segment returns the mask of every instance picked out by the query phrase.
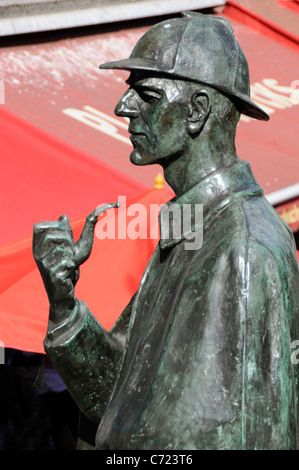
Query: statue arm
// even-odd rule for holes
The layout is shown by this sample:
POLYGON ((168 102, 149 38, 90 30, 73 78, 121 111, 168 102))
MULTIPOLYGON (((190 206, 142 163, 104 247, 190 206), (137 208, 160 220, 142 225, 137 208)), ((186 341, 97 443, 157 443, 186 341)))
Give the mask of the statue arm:
POLYGON ((48 331, 44 343, 45 350, 53 365, 60 375, 78 406, 87 417, 97 425, 102 416, 116 380, 124 352, 125 346, 125 339, 132 308, 133 300, 124 311, 111 332, 107 332, 90 312, 86 304, 76 299, 75 306, 67 321, 59 327, 55 327, 49 320, 48 331))
POLYGON ((58 221, 40 223, 34 226, 33 241, 33 254, 43 280, 49 300, 49 317, 48 330, 44 343, 44 347, 54 366, 61 376, 76 402, 86 416, 95 423, 99 423, 117 376, 124 349, 127 325, 130 314, 130 307, 125 311, 114 332, 108 333, 90 312, 85 304, 75 297, 74 289, 79 276, 79 267, 89 256, 92 248, 94 229, 98 215, 108 209, 119 205, 117 203, 101 206, 88 216, 83 230, 79 239, 75 244, 70 223, 67 216, 61 216, 58 221))

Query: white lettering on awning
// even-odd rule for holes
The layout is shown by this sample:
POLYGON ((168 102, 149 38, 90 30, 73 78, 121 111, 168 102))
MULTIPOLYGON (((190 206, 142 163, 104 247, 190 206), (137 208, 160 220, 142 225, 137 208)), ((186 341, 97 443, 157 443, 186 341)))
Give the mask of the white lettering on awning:
POLYGON ((127 129, 127 124, 104 113, 90 106, 84 106, 83 109, 68 108, 63 110, 62 112, 67 115, 89 126, 114 138, 123 142, 131 145, 129 138, 119 133, 119 129, 127 129))
MULTIPOLYGON (((297 91, 294 85, 295 81, 299 83, 299 79, 292 82, 291 86, 287 86, 279 85, 277 80, 272 78, 264 78, 261 82, 257 82, 251 85, 251 99, 258 105, 263 109, 270 115, 274 113, 277 109, 281 110, 292 107, 299 104, 299 100, 294 99, 295 94, 297 97, 297 91)), ((249 117, 242 115, 241 117, 241 121, 246 122, 250 122, 251 119, 249 117)))

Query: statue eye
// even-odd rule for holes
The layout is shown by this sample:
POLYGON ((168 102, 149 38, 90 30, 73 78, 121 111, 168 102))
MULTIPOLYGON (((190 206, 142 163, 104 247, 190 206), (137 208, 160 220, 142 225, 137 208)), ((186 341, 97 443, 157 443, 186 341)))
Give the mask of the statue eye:
POLYGON ((138 93, 142 100, 146 102, 151 102, 155 100, 157 100, 161 98, 161 95, 157 92, 151 89, 139 88, 138 91, 138 93))

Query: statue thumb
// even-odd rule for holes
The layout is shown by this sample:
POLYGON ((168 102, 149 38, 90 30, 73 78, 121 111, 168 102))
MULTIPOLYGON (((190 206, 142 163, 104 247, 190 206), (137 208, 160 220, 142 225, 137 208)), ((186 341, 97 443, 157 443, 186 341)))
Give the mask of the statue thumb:
POLYGON ((116 203, 107 204, 100 206, 98 206, 91 214, 87 216, 86 221, 79 240, 75 243, 74 250, 74 261, 77 267, 85 262, 90 256, 93 244, 95 227, 98 218, 100 214, 111 208, 120 207, 120 203, 118 202, 116 203))

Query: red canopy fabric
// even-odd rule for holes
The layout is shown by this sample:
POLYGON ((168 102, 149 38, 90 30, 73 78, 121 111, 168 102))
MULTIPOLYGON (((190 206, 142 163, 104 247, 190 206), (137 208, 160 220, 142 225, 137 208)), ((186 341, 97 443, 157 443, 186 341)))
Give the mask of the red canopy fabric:
MULTIPOLYGON (((21 45, 13 47, 2 47, 0 51, 0 70, 4 71, 5 102, 2 106, 90 155, 108 164, 150 188, 160 168, 155 166, 146 169, 132 165, 129 160, 130 145, 126 120, 114 116, 114 107, 127 87, 123 80, 129 75, 126 71, 110 70, 99 70, 98 66, 104 62, 128 56, 136 42, 149 27, 129 27, 114 31, 104 31, 96 34, 30 45, 21 45)), ((292 48, 276 39, 265 35, 261 32, 229 16, 231 7, 223 12, 232 22, 235 32, 248 60, 251 78, 252 98, 269 112, 271 118, 269 122, 262 122, 243 117, 237 130, 237 150, 240 157, 250 162, 257 179, 267 194, 298 183, 299 163, 297 148, 297 138, 299 122, 299 99, 295 94, 299 78, 299 48, 292 48)))
MULTIPOLYGON (((130 204, 142 200, 147 207, 157 200, 164 202, 172 196, 171 192, 154 190, 148 191, 161 167, 135 167, 129 162, 130 143, 128 137, 126 120, 115 117, 112 110, 126 87, 124 82, 127 72, 113 70, 104 72, 97 68, 100 63, 128 56, 137 40, 148 28, 144 26, 39 44, 4 47, 0 49, 0 92, 0 127, 2 158, 0 201, 2 224, 0 236, 0 340, 7 346, 28 351, 43 352, 42 341, 46 328, 48 313, 47 298, 31 253, 31 236, 33 224, 45 220, 55 220, 63 213, 69 214, 77 237, 85 220, 77 215, 90 213, 99 203, 114 202, 121 196, 126 196, 130 204)), ((268 123, 255 121, 243 116, 237 131, 237 150, 240 157, 250 162, 257 179, 267 194, 298 183, 299 159, 297 148, 299 119, 299 98, 293 94, 299 86, 299 51, 232 19, 235 32, 248 60, 251 74, 252 98, 269 112, 271 118, 268 123)), ((78 297, 85 301, 104 326, 109 329, 138 286, 143 271, 157 241, 153 238, 129 240, 96 240, 91 257, 81 269, 81 278, 76 289, 78 297)), ((284 210, 291 219, 294 210, 293 206, 284 210)))
MULTIPOLYGON (((137 289, 143 272, 150 257, 156 246, 159 236, 157 213, 158 207, 173 197, 172 193, 164 189, 154 189, 145 192, 137 197, 128 199, 120 209, 109 211, 109 217, 115 217, 115 225, 117 230, 120 219, 127 227, 137 224, 135 240, 126 228, 124 239, 98 239, 99 234, 105 232, 106 218, 99 221, 96 227, 94 244, 90 259, 80 268, 80 278, 76 288, 76 296, 86 302, 92 312, 106 329, 110 329, 137 289), (138 227, 140 221, 143 225, 142 233, 138 227), (141 206, 143 214, 137 214, 141 206)), ((46 332, 48 316, 48 299, 39 273, 32 256, 32 236, 0 248, 1 277, 0 282, 0 341, 7 347, 39 353, 44 353, 43 340, 46 332)), ((71 220, 75 240, 79 237, 85 222, 85 216, 71 220)), ((118 230, 114 233, 118 238, 118 230)))
POLYGON ((269 2, 265 0, 227 0, 224 10, 225 14, 250 27, 293 48, 298 48, 299 44, 299 36, 298 19, 295 13, 299 14, 299 5, 297 0, 294 2, 287 0, 280 1, 276 0, 269 2))
POLYGON ((20 239, 31 234, 33 225, 39 221, 56 219, 63 213, 67 213, 71 219, 81 214, 90 213, 101 201, 108 202, 116 200, 120 194, 131 197, 145 191, 148 186, 124 174, 114 167, 33 124, 21 118, 4 107, 0 107, 1 170, 0 175, 0 206, 2 223, 0 234, 0 245, 20 239))
MULTIPOLYGON (((2 146, 3 165, 0 178, 0 200, 2 224, 0 236, 0 342, 8 347, 34 352, 43 352, 42 344, 48 317, 48 301, 32 255, 32 230, 34 224, 46 220, 55 220, 63 213, 68 214, 73 224, 75 237, 79 236, 86 217, 77 218, 78 214, 88 214, 102 203, 115 202, 120 198, 128 198, 128 204, 145 199, 145 204, 160 202, 170 199, 172 193, 165 190, 149 190, 146 185, 123 173, 112 166, 33 124, 2 107, 0 111, 0 131, 2 146)), ((92 311, 99 315, 104 326, 110 328, 138 286, 143 271, 157 241, 157 236, 155 240, 119 240, 116 247, 116 240, 99 240, 100 251, 96 240, 92 258, 82 268, 82 276, 77 287, 80 298, 90 303, 92 311), (98 297, 99 285, 104 286, 105 295, 98 297), (111 287, 116 282, 117 293, 111 293, 111 287)))

